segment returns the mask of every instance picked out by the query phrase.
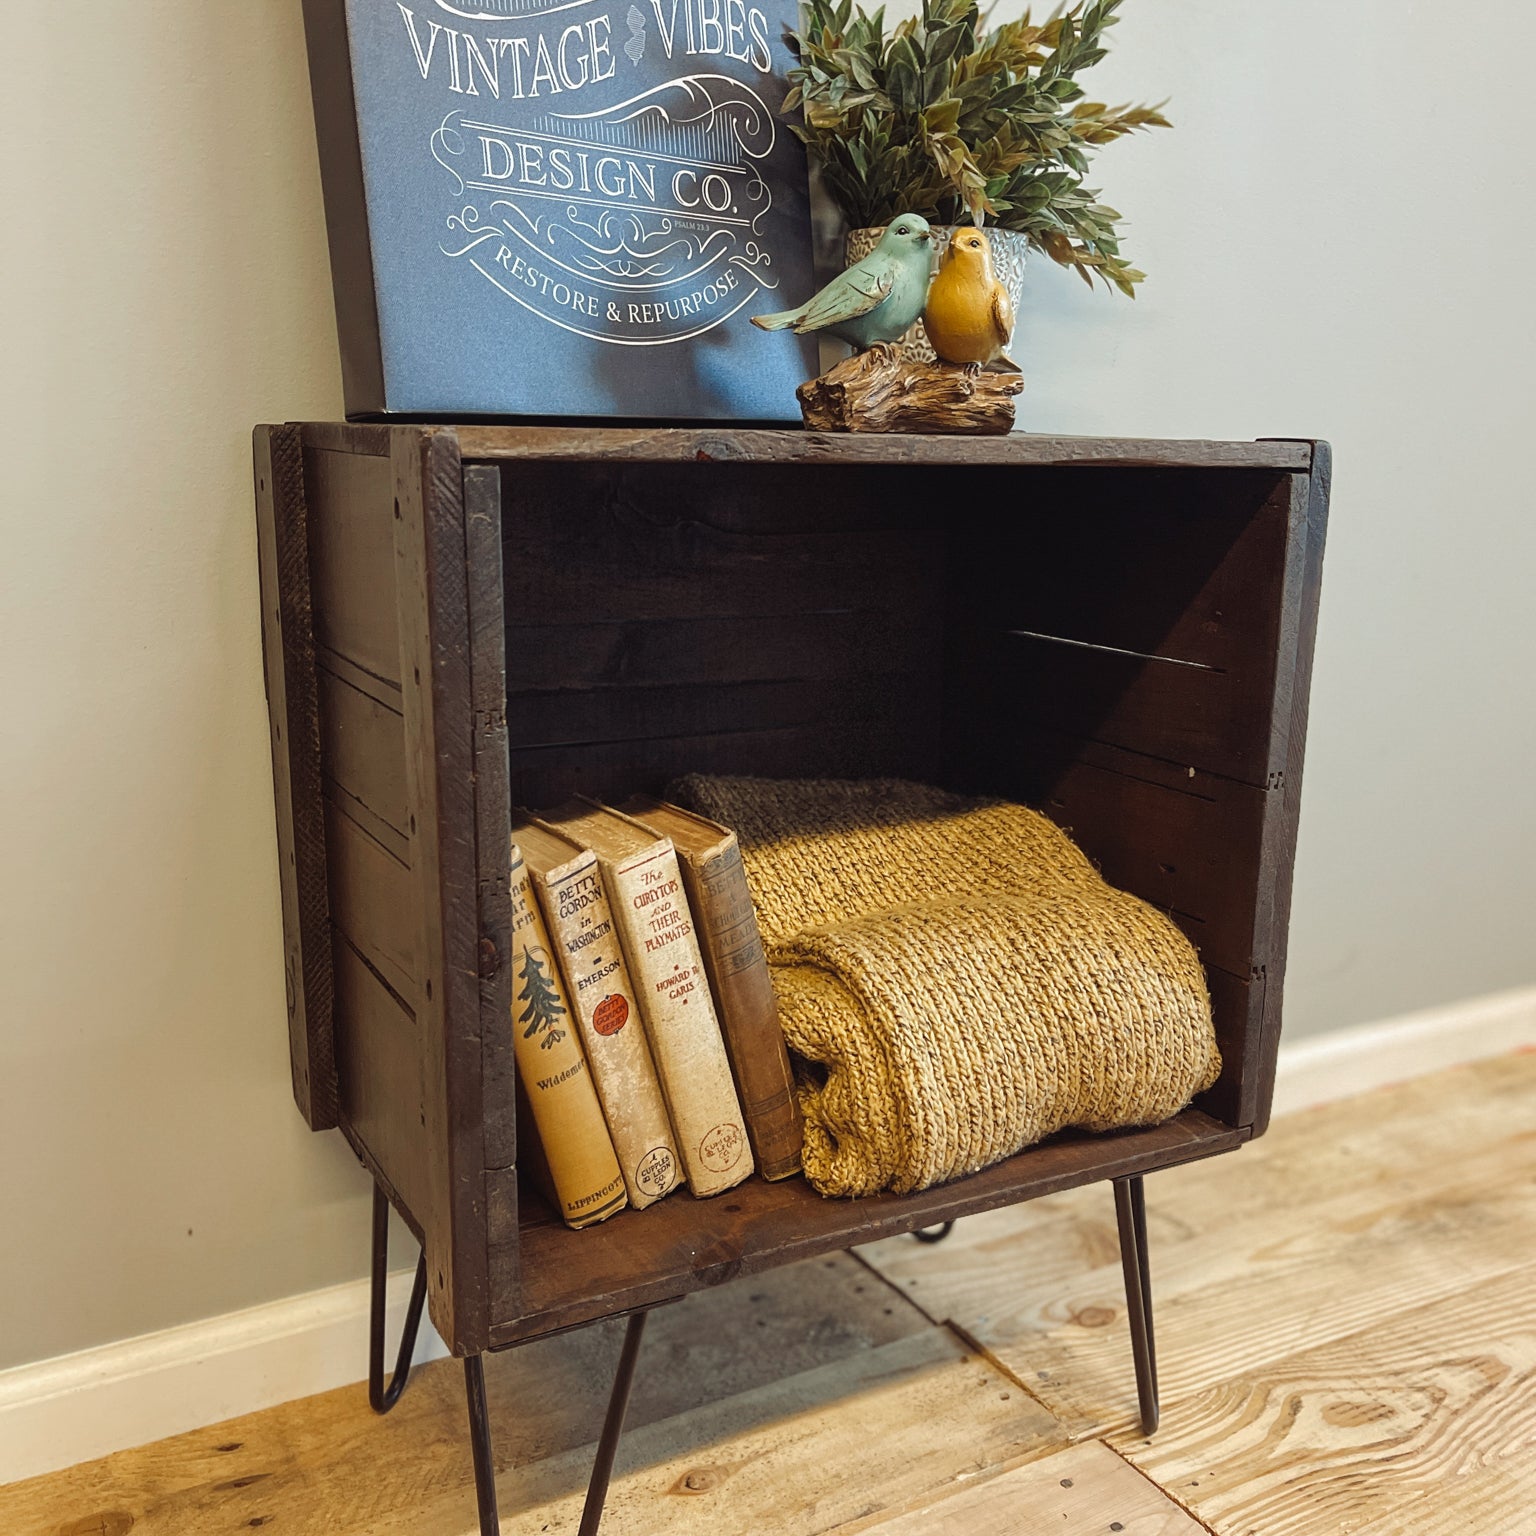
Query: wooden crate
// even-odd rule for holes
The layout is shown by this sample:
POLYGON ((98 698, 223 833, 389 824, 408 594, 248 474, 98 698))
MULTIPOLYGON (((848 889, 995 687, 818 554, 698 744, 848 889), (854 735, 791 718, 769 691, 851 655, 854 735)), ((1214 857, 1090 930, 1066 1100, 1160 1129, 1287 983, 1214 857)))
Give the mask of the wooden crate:
POLYGON ((1149 1170, 1234 1148, 1264 1130, 1271 1101, 1328 486, 1326 446, 1042 438, 914 439, 724 430, 290 425, 256 431, 264 636, 277 794, 294 1092, 311 1127, 339 1127, 426 1247, 431 1318, 456 1354, 470 1354, 645 1306, 770 1266, 1087 1182, 1149 1170), (709 1202, 685 1194, 579 1234, 563 1228, 516 1172, 509 961, 509 806, 658 789, 681 771, 913 777, 1037 804, 1069 829, 1112 880, 1170 912, 1199 947, 1210 978, 1226 1070, 1195 1106, 1155 1130, 1062 1136, 973 1177, 913 1196, 828 1202, 798 1180, 748 1183, 709 1202))

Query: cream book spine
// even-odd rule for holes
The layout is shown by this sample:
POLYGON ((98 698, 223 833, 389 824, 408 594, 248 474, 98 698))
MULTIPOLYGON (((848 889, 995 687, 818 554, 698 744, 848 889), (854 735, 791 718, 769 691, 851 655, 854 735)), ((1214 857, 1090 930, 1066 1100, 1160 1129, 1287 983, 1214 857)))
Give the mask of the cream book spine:
POLYGON ((534 883, 561 966, 594 1081, 633 1208, 642 1209, 664 1197, 681 1182, 681 1167, 674 1135, 619 936, 595 854, 588 849, 564 865, 533 874, 534 883))
POLYGON ((573 1227, 584 1227, 616 1213, 627 1204, 626 1187, 570 1011, 527 866, 517 845, 511 847, 511 883, 513 994, 511 1020, 516 1067, 548 1166, 563 1221, 573 1227))
POLYGON ((595 850, 623 944, 690 1191, 699 1198, 717 1194, 745 1180, 755 1168, 745 1125, 672 843, 626 815, 589 801, 576 810, 552 813, 551 818, 565 835, 595 850))

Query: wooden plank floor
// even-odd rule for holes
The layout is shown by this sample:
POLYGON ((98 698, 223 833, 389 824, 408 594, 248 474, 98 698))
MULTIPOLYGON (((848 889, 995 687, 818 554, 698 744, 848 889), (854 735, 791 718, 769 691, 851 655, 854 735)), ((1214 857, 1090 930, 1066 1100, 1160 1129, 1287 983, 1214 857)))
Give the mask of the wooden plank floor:
MULTIPOLYGON (((1150 1443, 1138 1434, 1111 1197, 1102 1186, 967 1220, 934 1248, 898 1238, 700 1294, 652 1318, 604 1536, 872 1533, 882 1536, 1100 1536, 1333 1536, 1509 1536, 1536 1531, 1536 1053, 1448 1072, 1283 1120, 1250 1149, 1150 1179, 1148 1205, 1164 1403, 1163 1429, 1150 1443)), ((0 1532, 7 1536, 226 1536, 262 1528, 291 1536, 466 1536, 476 1531, 459 1368, 446 1360, 423 1368, 390 1418, 373 1419, 360 1388, 347 1388, 0 1490, 0 1532)), ((506 1536, 573 1533, 620 1331, 605 1325, 494 1357, 487 1365, 506 1536)))

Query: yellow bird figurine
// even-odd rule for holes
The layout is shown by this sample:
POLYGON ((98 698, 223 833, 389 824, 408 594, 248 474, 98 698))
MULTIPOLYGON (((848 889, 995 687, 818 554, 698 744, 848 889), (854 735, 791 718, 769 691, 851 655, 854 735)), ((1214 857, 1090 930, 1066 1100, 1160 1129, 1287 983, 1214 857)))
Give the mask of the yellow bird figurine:
POLYGON ((980 228, 965 227, 954 230, 941 267, 930 288, 923 316, 924 329, 938 357, 976 373, 989 364, 998 363, 1015 372, 1022 371, 1006 354, 1014 323, 1014 308, 1003 284, 995 277, 989 240, 980 228))

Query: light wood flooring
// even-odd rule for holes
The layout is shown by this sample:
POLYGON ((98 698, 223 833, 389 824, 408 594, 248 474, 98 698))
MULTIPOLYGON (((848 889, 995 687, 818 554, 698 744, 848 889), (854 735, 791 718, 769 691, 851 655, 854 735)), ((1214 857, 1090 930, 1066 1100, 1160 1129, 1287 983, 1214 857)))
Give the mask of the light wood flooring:
MULTIPOLYGON (((1466 1067, 1288 1118, 1243 1152, 1150 1178, 1147 1193, 1164 1418, 1155 1440, 1140 1438, 1110 1191, 1102 1185, 961 1223, 949 1241, 931 1248, 900 1238, 695 1297, 651 1318, 604 1536, 745 1536, 872 1531, 881 1536, 1200 1536, 1536 1536, 1536 1053, 1466 1067)), ((3 1536, 365 1536, 469 1536, 477 1529, 459 1366, 444 1360, 420 1369, 391 1417, 374 1419, 361 1388, 347 1388, 0 1490, 3 1536)), ((614 1323, 493 1358, 487 1368, 506 1536, 573 1533, 622 1325, 614 1323)))

